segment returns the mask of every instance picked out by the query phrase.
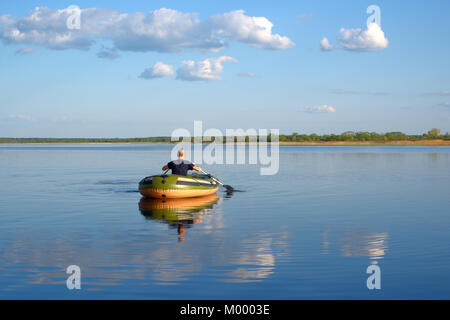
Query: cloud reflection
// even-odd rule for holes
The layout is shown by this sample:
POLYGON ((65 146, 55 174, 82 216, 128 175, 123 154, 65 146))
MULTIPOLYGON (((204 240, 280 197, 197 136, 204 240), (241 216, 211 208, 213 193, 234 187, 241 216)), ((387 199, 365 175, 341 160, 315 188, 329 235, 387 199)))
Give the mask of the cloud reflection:
POLYGON ((0 276, 9 278, 0 292, 22 290, 30 285, 47 285, 64 286, 67 278, 66 267, 73 264, 80 266, 82 273, 82 289, 88 291, 106 291, 110 288, 124 286, 133 292, 145 291, 143 298, 156 298, 161 296, 161 287, 155 286, 179 285, 185 282, 191 282, 200 277, 202 281, 243 282, 262 281, 274 274, 278 260, 288 256, 288 232, 236 232, 234 238, 225 232, 226 228, 220 201, 216 198, 205 202, 183 206, 153 203, 142 201, 139 205, 140 212, 152 223, 146 225, 141 218, 124 225, 95 226, 91 229, 82 224, 79 229, 67 230, 61 233, 44 235, 23 230, 14 231, 0 251, 3 262, 0 267, 0 276), (173 227, 168 230, 160 227, 165 225, 174 226, 185 225, 191 227, 186 234, 179 235, 187 238, 185 242, 179 242, 172 234, 173 227))
POLYGON ((340 254, 345 257, 359 257, 364 256, 368 257, 372 264, 377 264, 379 260, 383 259, 386 254, 388 247, 388 233, 366 233, 359 231, 347 232, 342 236, 339 237, 335 240, 333 240, 330 234, 330 230, 327 230, 322 233, 322 254, 330 254, 330 248, 335 242, 340 248, 340 254))

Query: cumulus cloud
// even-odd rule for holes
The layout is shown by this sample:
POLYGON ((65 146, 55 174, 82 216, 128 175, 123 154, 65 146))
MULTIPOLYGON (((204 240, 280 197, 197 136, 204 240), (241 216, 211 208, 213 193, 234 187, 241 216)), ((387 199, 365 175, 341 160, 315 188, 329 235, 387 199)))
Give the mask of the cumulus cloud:
POLYGON ((309 106, 304 108, 304 111, 310 113, 332 113, 336 112, 336 109, 332 106, 330 106, 325 104, 323 105, 313 106, 309 106))
POLYGON ((246 43, 254 47, 266 49, 287 49, 293 47, 294 43, 287 37, 272 33, 273 24, 266 17, 253 17, 245 15, 242 10, 220 14, 201 21, 196 13, 185 13, 171 9, 163 8, 146 13, 121 13, 115 10, 94 8, 80 9, 80 29, 71 29, 67 28, 67 21, 73 14, 72 9, 53 10, 43 7, 38 7, 26 16, 22 18, 16 19, 8 15, 0 15, 0 39, 6 44, 20 44, 37 45, 52 49, 71 49, 88 50, 96 40, 110 40, 118 50, 145 52, 151 51, 164 52, 178 52, 184 49, 192 49, 215 52, 227 46, 229 41, 234 41, 246 43))
POLYGON ((15 55, 24 55, 33 53, 35 50, 34 48, 30 47, 23 47, 15 51, 15 55))
POLYGON ((222 56, 215 58, 211 58, 195 62, 191 60, 183 61, 180 67, 177 71, 177 79, 189 81, 210 80, 221 80, 220 74, 222 73, 224 68, 222 63, 229 62, 233 62, 237 63, 238 61, 232 57, 226 56, 222 56))
POLYGON ((115 48, 104 48, 99 52, 97 53, 97 57, 103 59, 116 59, 120 57, 120 56, 115 48))
POLYGON ((143 79, 152 79, 173 76, 175 73, 172 65, 168 65, 161 62, 157 62, 150 68, 145 69, 139 77, 143 79))
POLYGON ((117 47, 122 50, 141 51, 176 52, 186 48, 193 49, 198 49, 214 51, 221 49, 225 46, 224 41, 214 36, 208 23, 202 22, 195 13, 183 13, 176 10, 163 8, 147 13, 123 14, 116 25, 111 28, 112 33, 111 37, 117 47))
POLYGON ((330 51, 334 49, 335 48, 329 41, 325 36, 320 42, 320 46, 322 51, 330 51))
MULTIPOLYGON (((52 10, 48 8, 40 7, 42 8, 36 8, 28 15, 21 19, 14 19, 7 15, 0 16, 0 37, 6 44, 29 44, 38 45, 53 49, 67 49, 71 48, 80 49, 88 49, 93 42, 90 38, 88 27, 89 23, 85 27, 84 31, 68 29, 66 23, 72 12, 70 9, 56 10, 52 10)), ((86 9, 86 17, 92 16, 92 10, 99 10, 97 9, 86 9)))
POLYGON ((111 40, 118 49, 130 51, 147 51, 172 52, 187 48, 206 49, 220 48, 224 46, 223 41, 214 37, 207 24, 199 20, 196 14, 186 13, 164 8, 147 13, 120 13, 114 10, 91 8, 81 10, 80 23, 80 29, 69 29, 66 24, 67 20, 73 13, 70 9, 56 10, 38 7, 27 16, 21 19, 13 19, 8 16, 0 16, 1 31, 0 36, 6 43, 31 43, 54 49, 88 49, 97 38, 111 40))
POLYGON ((211 24, 216 31, 217 35, 225 37, 235 41, 246 43, 254 47, 259 48, 277 50, 293 48, 296 45, 287 37, 272 33, 273 24, 266 17, 253 17, 247 16, 243 10, 236 10, 227 13, 216 15, 211 18, 211 24))
POLYGON ((354 51, 373 51, 382 50, 388 47, 388 39, 386 38, 384 33, 379 25, 375 23, 370 23, 366 29, 349 29, 341 28, 340 31, 341 36, 337 38, 339 42, 344 49, 354 51))
POLYGON ((377 51, 385 49, 388 47, 389 42, 380 26, 375 23, 371 23, 364 29, 358 28, 350 29, 340 28, 340 36, 336 37, 340 46, 335 46, 331 45, 327 38, 323 38, 320 43, 322 51, 330 51, 337 48, 341 48, 345 50, 362 52, 367 51, 377 51))

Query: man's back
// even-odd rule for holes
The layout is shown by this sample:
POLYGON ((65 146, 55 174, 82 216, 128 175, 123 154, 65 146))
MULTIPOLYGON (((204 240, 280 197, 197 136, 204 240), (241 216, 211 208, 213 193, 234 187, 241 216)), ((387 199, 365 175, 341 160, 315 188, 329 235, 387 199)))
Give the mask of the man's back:
POLYGON ((194 164, 189 161, 185 160, 178 159, 173 161, 172 161, 167 164, 168 168, 171 169, 173 175, 174 174, 186 176, 188 172, 188 170, 194 170, 194 164))

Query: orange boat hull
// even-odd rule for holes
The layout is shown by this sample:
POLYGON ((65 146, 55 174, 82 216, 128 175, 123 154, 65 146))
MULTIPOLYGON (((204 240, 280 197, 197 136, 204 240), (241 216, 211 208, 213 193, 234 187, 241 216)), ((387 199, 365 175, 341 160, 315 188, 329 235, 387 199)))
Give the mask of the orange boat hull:
POLYGON ((200 197, 210 195, 216 193, 219 187, 211 189, 205 190, 181 190, 159 189, 143 189, 139 190, 142 195, 146 197, 155 198, 169 198, 174 199, 179 198, 183 198, 200 197))

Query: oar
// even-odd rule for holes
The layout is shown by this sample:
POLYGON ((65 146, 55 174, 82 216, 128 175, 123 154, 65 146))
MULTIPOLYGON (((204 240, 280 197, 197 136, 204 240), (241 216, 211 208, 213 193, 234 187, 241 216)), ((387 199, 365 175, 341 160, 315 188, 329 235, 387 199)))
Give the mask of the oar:
POLYGON ((224 187, 228 192, 234 192, 235 190, 234 188, 229 185, 225 185, 220 181, 216 178, 202 170, 201 171, 202 173, 208 176, 224 187))

